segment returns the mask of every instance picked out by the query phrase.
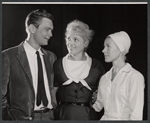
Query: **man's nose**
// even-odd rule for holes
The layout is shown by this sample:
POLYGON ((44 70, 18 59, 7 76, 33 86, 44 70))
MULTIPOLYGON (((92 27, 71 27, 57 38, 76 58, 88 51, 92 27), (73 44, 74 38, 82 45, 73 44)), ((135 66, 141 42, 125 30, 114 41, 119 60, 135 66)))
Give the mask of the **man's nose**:
POLYGON ((49 31, 49 36, 52 37, 53 35, 51 31, 49 31))

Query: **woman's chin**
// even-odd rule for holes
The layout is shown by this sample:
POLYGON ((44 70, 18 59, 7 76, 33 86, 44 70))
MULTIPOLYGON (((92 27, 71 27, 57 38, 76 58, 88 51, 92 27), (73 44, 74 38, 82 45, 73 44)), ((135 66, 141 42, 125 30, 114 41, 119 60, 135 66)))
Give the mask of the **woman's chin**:
POLYGON ((69 52, 70 55, 75 56, 76 54, 77 53, 69 52))
POLYGON ((110 60, 105 58, 105 62, 110 63, 108 62, 112 62, 110 60))

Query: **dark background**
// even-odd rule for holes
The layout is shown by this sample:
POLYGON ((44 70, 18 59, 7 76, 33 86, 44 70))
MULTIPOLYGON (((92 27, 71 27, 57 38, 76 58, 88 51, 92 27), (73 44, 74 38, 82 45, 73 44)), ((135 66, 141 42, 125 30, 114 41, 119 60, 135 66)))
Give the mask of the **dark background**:
POLYGON ((50 40, 48 45, 43 47, 55 53, 58 58, 62 57, 67 54, 67 50, 65 44, 64 35, 67 24, 74 19, 78 19, 88 24, 90 28, 94 30, 95 34, 91 43, 87 51, 90 56, 98 59, 102 62, 106 70, 106 71, 110 69, 111 65, 110 63, 105 63, 102 51, 103 47, 104 40, 108 34, 123 30, 127 32, 132 40, 132 44, 129 53, 127 56, 128 61, 132 66, 143 74, 145 78, 145 96, 144 113, 143 117, 146 121, 148 117, 148 110, 147 112, 148 107, 147 105, 148 101, 147 92, 147 74, 148 62, 147 64, 148 58, 148 48, 147 31, 148 27, 147 22, 147 4, 24 4, 26 5, 20 4, 2 4, 2 50, 6 49, 10 47, 15 46, 19 44, 26 39, 27 35, 25 31, 25 20, 28 13, 35 9, 44 9, 51 13, 55 17, 54 23, 54 27, 53 36, 50 40))

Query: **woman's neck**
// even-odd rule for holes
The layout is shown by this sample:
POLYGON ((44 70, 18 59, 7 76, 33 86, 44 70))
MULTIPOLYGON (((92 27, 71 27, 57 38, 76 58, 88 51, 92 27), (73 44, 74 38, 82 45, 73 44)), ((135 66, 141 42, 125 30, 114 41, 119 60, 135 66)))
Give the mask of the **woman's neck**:
POLYGON ((79 61, 83 61, 87 60, 87 57, 86 57, 84 52, 76 55, 69 54, 68 60, 69 59, 70 60, 79 61))
POLYGON ((125 56, 121 53, 119 57, 115 60, 112 62, 113 66, 113 71, 114 73, 118 73, 118 70, 119 72, 121 68, 122 69, 126 64, 125 60, 125 56))
POLYGON ((117 61, 113 62, 113 67, 111 80, 113 81, 115 77, 120 70, 121 69, 125 66, 126 62, 125 64, 125 61, 121 60, 123 61, 117 61))
POLYGON ((118 59, 118 60, 113 62, 113 72, 118 73, 120 70, 121 69, 125 66, 126 62, 123 60, 122 59, 118 59))

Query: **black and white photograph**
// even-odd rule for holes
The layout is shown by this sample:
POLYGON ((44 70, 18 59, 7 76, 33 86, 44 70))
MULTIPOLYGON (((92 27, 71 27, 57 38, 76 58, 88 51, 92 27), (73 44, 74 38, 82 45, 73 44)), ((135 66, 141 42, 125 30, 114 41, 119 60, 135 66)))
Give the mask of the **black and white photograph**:
POLYGON ((102 121, 144 121, 149 122, 150 110, 149 106, 150 102, 148 95, 149 90, 148 69, 148 2, 2 2, 2 10, 1 15, 2 25, 2 29, 1 33, 2 37, 1 45, 2 53, 2 66, 1 91, 2 95, 1 102, 2 121, 53 121, 87 121, 91 122, 102 121))

